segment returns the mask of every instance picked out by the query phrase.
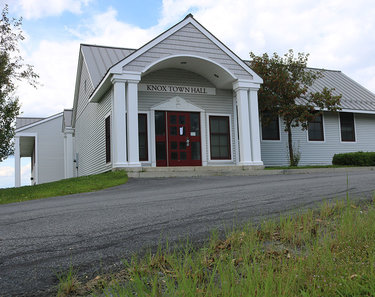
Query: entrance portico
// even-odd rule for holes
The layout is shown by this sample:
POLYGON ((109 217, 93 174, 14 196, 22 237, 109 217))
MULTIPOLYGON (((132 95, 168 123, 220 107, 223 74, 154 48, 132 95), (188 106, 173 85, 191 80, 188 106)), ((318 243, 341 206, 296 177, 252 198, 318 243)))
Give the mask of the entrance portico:
POLYGON ((209 166, 207 156, 205 152, 212 136, 210 132, 210 122, 207 111, 201 105, 205 105, 204 100, 215 100, 216 90, 231 90, 233 120, 230 125, 231 129, 230 135, 229 158, 233 164, 245 166, 263 165, 260 154, 258 103, 257 93, 260 84, 249 75, 249 80, 239 79, 230 71, 219 64, 204 57, 188 55, 174 55, 157 61, 144 68, 140 73, 125 71, 112 75, 111 82, 113 86, 112 91, 112 128, 113 138, 112 147, 113 159, 112 168, 128 168, 146 166, 139 158, 139 139, 138 122, 139 106, 140 94, 154 94, 158 96, 163 96, 165 100, 145 111, 149 114, 150 132, 148 147, 150 154, 149 166, 209 166), (212 84, 215 88, 188 85, 181 80, 181 84, 172 83, 167 81, 163 84, 151 84, 144 80, 149 74, 168 69, 177 69, 194 73, 204 78, 212 84), (202 102, 195 105, 183 98, 187 96, 201 96, 202 102), (197 131, 191 131, 192 116, 194 119, 197 131), (160 130, 165 134, 159 135, 160 130), (163 121, 159 120, 163 116, 163 121))

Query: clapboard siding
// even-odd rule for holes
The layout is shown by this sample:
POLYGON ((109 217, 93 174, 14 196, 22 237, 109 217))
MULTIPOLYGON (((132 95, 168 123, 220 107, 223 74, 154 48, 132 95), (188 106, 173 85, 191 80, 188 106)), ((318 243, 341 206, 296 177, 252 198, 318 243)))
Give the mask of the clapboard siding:
MULTIPOLYGON (((325 112, 323 116, 324 132, 324 142, 316 142, 308 141, 307 131, 303 131, 299 128, 294 128, 292 132, 294 145, 301 153, 301 159, 299 165, 328 164, 332 164, 332 158, 335 153, 340 153, 360 151, 375 151, 375 115, 365 114, 355 114, 356 142, 341 142, 340 125, 338 113, 329 112, 325 112)), ((261 141, 261 145, 262 159, 265 165, 288 165, 287 134, 284 130, 283 124, 281 127, 281 141, 261 141)))
POLYGON ((195 55, 207 58, 215 61, 230 70, 236 77, 246 79, 251 78, 251 75, 221 49, 203 34, 192 24, 188 24, 171 35, 123 67, 124 70, 142 72, 145 67, 161 58, 173 55, 180 54, 195 55))
POLYGON ((112 169, 111 164, 106 164, 105 151, 105 117, 111 110, 111 92, 109 91, 104 95, 102 100, 98 103, 89 103, 83 111, 77 120, 76 127, 76 142, 75 146, 78 153, 79 162, 78 173, 79 176, 100 173, 112 169))
MULTIPOLYGON (((139 111, 149 111, 152 107, 165 101, 173 97, 178 96, 184 99, 194 105, 204 110, 206 114, 223 114, 231 116, 231 120, 232 136, 231 145, 233 160, 235 160, 235 148, 233 102, 233 92, 230 90, 216 89, 216 95, 212 96, 208 95, 206 96, 191 94, 178 94, 170 93, 148 92, 139 92, 139 111)), ((151 73, 143 77, 140 83, 166 84, 177 85, 187 85, 201 87, 209 87, 214 88, 213 84, 203 77, 195 73, 189 71, 177 69, 163 69, 151 73)), ((205 152, 208 161, 208 149, 202 148, 202 153, 205 152)), ((205 118, 206 123, 201 123, 202 128, 208 126, 207 118, 205 118)), ((209 144, 208 139, 208 130, 206 127, 206 143, 209 144)), ((215 160, 210 163, 214 164, 215 160)))
POLYGON ((90 95, 93 91, 93 86, 89 76, 85 61, 82 64, 81 76, 79 88, 79 93, 78 97, 76 118, 78 119, 86 107, 89 101, 89 97, 90 95), (86 85, 86 91, 85 88, 85 83, 86 85))
POLYGON ((64 135, 61 130, 63 117, 62 115, 56 118, 23 130, 19 133, 37 133, 37 151, 38 173, 38 183, 44 183, 64 179, 64 135))

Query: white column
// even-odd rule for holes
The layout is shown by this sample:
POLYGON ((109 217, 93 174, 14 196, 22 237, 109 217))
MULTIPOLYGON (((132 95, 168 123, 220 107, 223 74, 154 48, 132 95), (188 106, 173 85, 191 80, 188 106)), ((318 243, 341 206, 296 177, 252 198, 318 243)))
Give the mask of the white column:
POLYGON ((15 187, 20 187, 21 185, 21 177, 20 158, 20 138, 19 136, 15 136, 15 149, 14 153, 15 163, 15 187))
POLYGON ((236 81, 233 86, 236 93, 237 102, 238 108, 239 135, 239 140, 240 160, 239 165, 252 165, 252 154, 251 150, 250 129, 249 106, 248 89, 250 88, 244 86, 238 81, 236 81))
POLYGON ((259 88, 250 87, 250 123, 251 131, 250 136, 251 138, 252 156, 253 165, 263 165, 261 158, 260 136, 259 129, 259 120, 258 101, 258 97, 257 93, 259 88))
POLYGON ((151 165, 152 167, 156 167, 156 150, 155 131, 155 110, 151 110, 150 117, 150 138, 149 147, 151 151, 151 165))
POLYGON ((114 76, 112 80, 114 91, 113 90, 112 121, 111 142, 113 155, 111 159, 112 159, 112 168, 119 168, 128 166, 127 159, 126 130, 126 123, 125 116, 126 110, 125 87, 126 80, 114 76))
POLYGON ((127 82, 127 115, 128 153, 128 167, 137 167, 141 166, 139 159, 139 151, 138 128, 138 84, 139 80, 129 79, 127 82))
POLYGON ((66 151, 64 155, 65 155, 65 178, 72 178, 74 174, 73 157, 73 136, 74 130, 72 129, 65 129, 64 134, 64 145, 66 151))
POLYGON ((236 165, 239 165, 239 157, 238 138, 238 124, 237 105, 237 101, 235 95, 233 98, 233 108, 234 120, 233 118, 234 124, 234 128, 235 152, 235 160, 234 160, 236 165))

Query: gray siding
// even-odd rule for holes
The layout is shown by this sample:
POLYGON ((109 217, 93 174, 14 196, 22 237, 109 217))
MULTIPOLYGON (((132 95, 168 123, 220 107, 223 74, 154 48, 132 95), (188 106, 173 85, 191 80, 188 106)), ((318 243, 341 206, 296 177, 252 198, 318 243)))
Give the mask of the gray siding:
POLYGON ((79 88, 79 92, 77 105, 77 109, 76 118, 78 118, 86 107, 89 101, 89 97, 92 92, 93 92, 93 88, 85 62, 82 63, 81 78, 79 88))
MULTIPOLYGON (((307 131, 303 131, 299 128, 293 128, 293 141, 296 147, 301 153, 301 159, 299 165, 326 164, 331 164, 333 155, 337 153, 360 151, 375 151, 375 115, 363 114, 355 114, 356 142, 341 142, 340 125, 338 113, 329 112, 325 112, 323 116, 324 132, 324 142, 314 142, 308 141, 307 131)), ((265 165, 288 165, 287 134, 284 130, 284 126, 281 124, 281 141, 261 141, 261 145, 262 159, 265 165)))
MULTIPOLYGON (((216 89, 216 96, 207 96, 188 94, 160 93, 144 92, 139 92, 139 111, 148 111, 154 106, 173 97, 178 96, 198 107, 202 109, 208 114, 227 114, 231 116, 232 139, 231 146, 233 161, 235 160, 235 148, 233 102, 233 92, 229 90, 216 89)), ((202 87, 215 87, 205 78, 195 73, 178 69, 165 69, 153 72, 142 78, 141 83, 167 84, 176 85, 188 85, 202 87)), ((208 138, 206 140, 207 146, 209 143, 208 138)), ((208 122, 203 126, 208 127, 208 122)), ((208 154, 208 149, 205 153, 208 154)), ((207 160, 209 160, 208 155, 207 156, 207 160)), ((212 163, 216 163, 213 160, 212 163)))
POLYGON ((107 171, 112 168, 111 163, 107 164, 105 156, 105 117, 111 110, 111 92, 109 91, 104 95, 102 100, 98 103, 92 103, 88 104, 77 119, 76 123, 75 138, 75 148, 79 155, 79 161, 78 174, 79 176, 99 173, 107 171))
POLYGON ((186 54, 195 55, 208 58, 227 68, 239 78, 249 79, 252 76, 215 44, 210 40, 195 27, 191 24, 188 24, 176 32, 128 64, 124 66, 124 70, 141 72, 147 66, 163 57, 179 54, 186 54))
POLYGON ((61 130, 63 117, 62 115, 59 117, 21 131, 20 134, 25 133, 37 133, 37 141, 38 175, 38 183, 44 183, 64 179, 64 136, 61 130))

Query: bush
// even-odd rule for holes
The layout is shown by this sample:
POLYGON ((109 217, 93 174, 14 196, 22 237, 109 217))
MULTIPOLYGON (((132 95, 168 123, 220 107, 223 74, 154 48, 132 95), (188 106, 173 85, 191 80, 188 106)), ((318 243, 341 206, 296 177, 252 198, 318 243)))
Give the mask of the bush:
POLYGON ((344 153, 336 154, 333 157, 332 164, 335 165, 344 165, 365 166, 375 166, 375 152, 363 152, 359 151, 361 152, 344 153))

